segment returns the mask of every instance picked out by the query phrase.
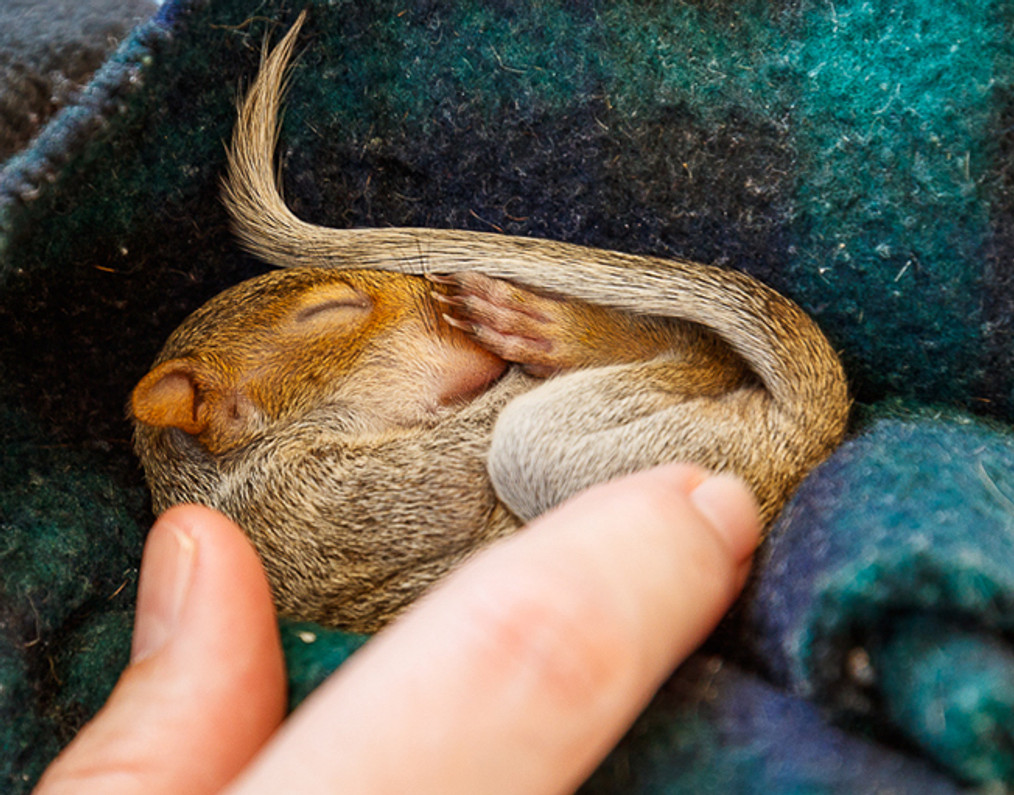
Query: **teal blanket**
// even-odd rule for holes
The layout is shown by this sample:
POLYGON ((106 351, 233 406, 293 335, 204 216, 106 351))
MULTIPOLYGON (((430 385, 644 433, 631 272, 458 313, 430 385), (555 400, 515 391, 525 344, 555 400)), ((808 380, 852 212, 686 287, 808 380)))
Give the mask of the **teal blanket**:
MULTIPOLYGON (((710 2, 706 0, 483 2, 318 1, 302 37, 280 143, 287 201, 305 219, 333 226, 405 225, 493 230, 634 252, 687 257, 745 270, 796 300, 819 322, 843 358, 858 405, 846 444, 809 478, 775 524, 744 597, 703 651, 679 671, 585 787, 590 792, 944 792, 1014 783, 1014 482, 1012 322, 1014 295, 1014 2, 997 0, 710 2)), ((25 792, 57 751, 102 703, 127 659, 140 548, 152 517, 124 417, 124 400, 170 331, 187 313, 224 287, 267 268, 237 250, 217 195, 237 97, 256 72, 262 42, 292 22, 298 9, 277 1, 170 0, 109 58, 83 93, 0 173, 0 790, 25 792)), ((283 626, 294 704, 364 640, 308 625, 283 626)))

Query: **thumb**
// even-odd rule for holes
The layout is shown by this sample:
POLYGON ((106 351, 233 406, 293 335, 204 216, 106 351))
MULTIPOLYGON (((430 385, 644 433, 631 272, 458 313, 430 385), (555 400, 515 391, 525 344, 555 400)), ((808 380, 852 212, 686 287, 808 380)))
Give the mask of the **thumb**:
POLYGON ((35 792, 46 795, 54 793, 200 793, 217 791, 240 771, 282 721, 286 699, 284 666, 269 587, 254 549, 236 525, 222 515, 200 506, 181 506, 166 512, 155 524, 146 543, 141 571, 131 664, 124 673, 106 705, 46 771, 35 792))

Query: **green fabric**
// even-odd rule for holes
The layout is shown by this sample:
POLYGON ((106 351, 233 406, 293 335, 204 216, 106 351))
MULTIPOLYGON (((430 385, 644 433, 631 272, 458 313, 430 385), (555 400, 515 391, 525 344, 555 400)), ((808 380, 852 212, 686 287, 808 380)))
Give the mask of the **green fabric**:
POLYGON ((1011 781, 1014 771, 1009 736, 1014 658, 1009 640, 1014 627, 1014 536, 1010 533, 1014 491, 1014 437, 1007 428, 952 411, 928 410, 905 411, 887 404, 801 487, 776 524, 759 558, 756 577, 744 601, 745 624, 737 634, 773 680, 794 694, 819 701, 841 723, 874 737, 913 743, 965 781, 1011 781))
MULTIPOLYGON (((306 219, 334 226, 412 225, 500 230, 634 252, 684 256, 746 270, 802 303, 841 352, 861 411, 849 444, 810 479, 776 526, 746 601, 713 643, 713 652, 737 663, 713 702, 697 662, 678 677, 590 785, 596 791, 696 791, 724 779, 736 791, 854 791, 862 776, 902 792, 988 783, 1011 775, 1011 751, 973 721, 947 721, 954 733, 933 732, 931 706, 1006 722, 1010 628, 993 620, 1009 584, 960 603, 962 620, 974 628, 982 666, 964 665, 965 640, 936 657, 923 651, 955 615, 954 590, 939 589, 896 637, 875 632, 861 638, 874 685, 829 676, 850 658, 850 629, 897 606, 877 596, 924 570, 912 534, 945 526, 973 583, 1009 560, 998 539, 1009 525, 1010 422, 1014 417, 1011 321, 1014 304, 1014 192, 1009 171, 1014 73, 1011 2, 679 2, 320 2, 300 40, 281 140, 286 199, 306 219), (792 743, 808 739, 837 762, 827 766, 792 758, 792 743), (845 535, 864 577, 849 581, 845 535)), ((104 698, 126 660, 140 546, 151 518, 122 406, 169 332, 188 312, 225 287, 267 268, 237 250, 217 194, 237 96, 256 72, 262 42, 291 24, 297 9, 272 0, 253 8, 239 0, 176 0, 126 40, 79 98, 0 171, 0 722, 0 789, 22 792, 104 698)), ((295 704, 363 640, 305 626, 282 628, 295 704)), ((941 557, 941 578, 958 572, 941 557)))
POLYGON ((931 749, 934 755, 972 780, 1013 780, 1014 776, 1009 748, 1009 731, 1014 722, 1014 683, 1010 676, 1014 663, 1011 649, 1002 639, 989 636, 956 622, 915 615, 893 627, 874 654, 875 662, 883 677, 882 688, 890 705, 892 722, 907 727, 915 740, 931 749))
POLYGON ((311 623, 283 621, 281 625, 282 643, 288 669, 290 686, 289 700, 290 708, 294 708, 366 641, 366 636, 328 630, 311 623))

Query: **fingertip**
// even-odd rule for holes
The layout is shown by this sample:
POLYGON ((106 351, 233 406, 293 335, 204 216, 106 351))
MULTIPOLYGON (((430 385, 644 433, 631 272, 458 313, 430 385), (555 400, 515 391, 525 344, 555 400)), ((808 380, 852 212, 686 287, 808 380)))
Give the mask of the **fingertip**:
POLYGON ((247 548, 256 555, 247 537, 235 522, 221 512, 204 505, 191 503, 172 506, 159 516, 153 526, 151 534, 169 528, 186 536, 194 538, 213 536, 216 544, 226 544, 240 549, 247 548))
POLYGON ((199 564, 204 569, 203 588, 217 589, 220 582, 229 582, 228 588, 240 588, 240 593, 230 601, 241 609, 250 609, 261 613, 270 611, 270 594, 259 558, 251 542, 233 521, 216 510, 197 504, 185 504, 172 507, 159 516, 150 531, 143 551, 131 656, 131 663, 137 663, 159 651, 175 634, 183 610, 189 599, 192 582, 199 564))
POLYGON ((725 544, 736 562, 742 563, 751 557, 760 540, 761 524, 757 500, 744 481, 735 475, 725 473, 707 477, 687 493, 694 506, 711 525, 725 544))
POLYGON ((679 462, 659 466, 612 483, 622 489, 635 482, 656 492, 659 486, 671 496, 675 492, 689 499, 695 509, 719 537, 736 563, 748 562, 760 541, 762 529, 758 502, 753 492, 742 478, 730 473, 716 473, 696 464, 679 462))
POLYGON ((131 663, 136 664, 158 652, 177 632, 182 609, 188 597, 196 561, 197 544, 192 536, 170 518, 157 521, 150 532, 145 546, 139 583, 131 652, 131 663))
POLYGON ((233 521, 207 508, 193 505, 170 509, 156 522, 147 541, 142 562, 132 660, 104 708, 83 730, 45 773, 39 792, 218 792, 262 746, 284 717, 286 700, 284 663, 269 587, 253 547, 233 521))
POLYGON ((713 473, 697 464, 681 462, 676 462, 662 465, 637 473, 629 478, 662 478, 668 487, 688 495, 696 488, 711 477, 713 473))
MULTIPOLYGON (((215 664, 217 658, 228 659, 233 667, 229 677, 251 677, 258 685, 260 694, 281 693, 276 709, 280 714, 284 707, 285 669, 272 594, 258 554, 252 543, 239 526, 224 514, 201 505, 181 505, 168 510, 159 520, 165 534, 190 539, 196 548, 194 584, 180 615, 187 630, 169 644, 168 653, 177 658, 177 664, 185 665, 201 657, 215 667, 207 672, 208 679, 227 667, 215 664), (242 667, 245 658, 248 668, 242 667)), ((225 694, 230 686, 221 682, 216 685, 225 694)))

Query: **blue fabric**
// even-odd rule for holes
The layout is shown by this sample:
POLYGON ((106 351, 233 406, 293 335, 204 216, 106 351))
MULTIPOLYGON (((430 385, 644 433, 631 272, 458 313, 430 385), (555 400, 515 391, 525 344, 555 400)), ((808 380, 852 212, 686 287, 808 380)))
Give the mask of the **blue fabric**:
MULTIPOLYGON (((640 253, 684 256, 748 271, 801 303, 841 352, 859 408, 846 444, 805 481, 758 555, 755 579, 708 649, 678 673, 587 786, 593 792, 934 792, 1014 783, 1011 742, 1014 465, 1009 424, 1014 417, 1014 194, 1009 163, 1014 125, 1014 5, 1010 0, 826 1, 455 3, 313 2, 292 81, 280 146, 287 200, 306 219, 328 225, 413 225, 500 230, 640 253)), ((126 662, 140 547, 151 518, 122 407, 127 395, 178 321, 214 293, 267 267, 238 251, 219 200, 220 178, 239 89, 256 72, 262 42, 294 19, 295 8, 270 0, 253 10, 240 0, 169 0, 110 57, 85 91, 0 173, 0 790, 22 793, 103 701, 126 662)), ((305 625, 282 626, 295 704, 363 641, 305 625)))
POLYGON ((757 577, 745 602, 753 650, 770 676, 791 692, 824 704, 837 717, 876 735, 900 734, 964 780, 1012 780, 1014 761, 1010 739, 1014 651, 1009 642, 1014 621, 1014 441, 1007 430, 960 414, 921 412, 903 418, 882 418, 841 448, 805 482, 775 526, 760 558, 757 577))

